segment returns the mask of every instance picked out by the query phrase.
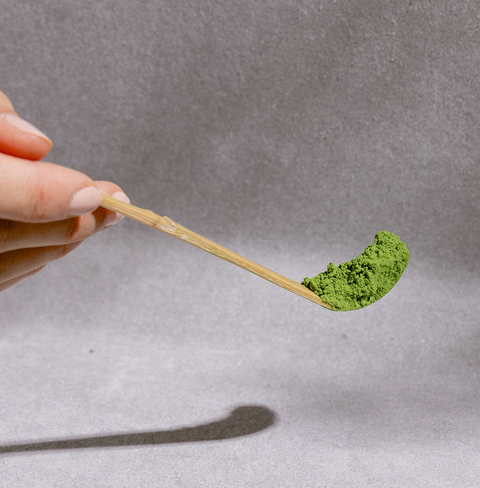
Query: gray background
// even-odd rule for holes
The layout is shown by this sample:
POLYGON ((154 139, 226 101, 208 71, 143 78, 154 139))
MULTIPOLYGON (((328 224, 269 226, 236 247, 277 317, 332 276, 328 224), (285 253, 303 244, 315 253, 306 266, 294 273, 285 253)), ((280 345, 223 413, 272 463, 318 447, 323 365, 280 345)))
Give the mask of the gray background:
POLYGON ((410 266, 396 288, 380 302, 360 311, 334 314, 190 246, 129 220, 90 239, 74 253, 0 295, 0 486, 9 487, 177 487, 349 487, 365 486, 478 487, 480 436, 479 232, 480 10, 476 1, 244 0, 40 0, 0 1, 0 87, 12 100, 19 114, 50 135, 55 145, 47 160, 120 184, 135 205, 150 208, 297 281, 358 255, 381 228, 399 234, 412 251, 410 266), (124 433, 147 439, 150 432, 158 432, 156 445, 110 446, 104 436, 85 449, 75 440, 124 433), (227 416, 238 406, 245 412, 262 412, 275 422, 251 430, 243 418, 237 438, 227 416), (213 426, 219 425, 222 439, 208 438, 213 426), (67 441, 63 444, 40 447, 44 441, 67 441))

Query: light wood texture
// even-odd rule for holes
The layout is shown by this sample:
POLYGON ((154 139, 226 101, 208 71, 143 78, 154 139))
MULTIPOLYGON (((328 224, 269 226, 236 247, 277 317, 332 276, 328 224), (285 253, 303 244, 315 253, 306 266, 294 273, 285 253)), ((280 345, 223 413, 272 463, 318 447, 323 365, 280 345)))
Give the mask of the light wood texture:
POLYGON ((175 237, 234 264, 310 301, 328 309, 333 310, 332 306, 326 303, 306 287, 242 256, 200 235, 193 232, 178 224, 167 217, 162 217, 149 210, 140 208, 123 202, 107 195, 102 194, 102 206, 110 210, 117 212, 175 237))

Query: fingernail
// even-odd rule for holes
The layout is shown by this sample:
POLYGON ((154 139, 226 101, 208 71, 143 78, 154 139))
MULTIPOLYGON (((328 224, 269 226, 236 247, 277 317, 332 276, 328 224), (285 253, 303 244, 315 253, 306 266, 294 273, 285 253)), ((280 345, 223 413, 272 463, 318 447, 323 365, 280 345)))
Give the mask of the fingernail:
POLYGON ((15 114, 11 113, 4 113, 0 115, 0 117, 4 119, 6 122, 22 131, 41 138, 45 140, 50 144, 53 142, 42 132, 30 123, 21 118, 15 114))
MULTIPOLYGON (((106 223, 106 227, 109 227, 118 223, 125 217, 121 214, 117 212, 114 212, 116 213, 110 215, 106 223)), ((130 203, 130 200, 126 194, 122 192, 117 192, 112 195, 112 197, 117 199, 125 203, 130 203)))
POLYGON ((96 187, 90 186, 82 189, 75 193, 73 196, 68 209, 68 216, 77 216, 89 213, 93 211, 101 205, 102 199, 101 193, 96 187))

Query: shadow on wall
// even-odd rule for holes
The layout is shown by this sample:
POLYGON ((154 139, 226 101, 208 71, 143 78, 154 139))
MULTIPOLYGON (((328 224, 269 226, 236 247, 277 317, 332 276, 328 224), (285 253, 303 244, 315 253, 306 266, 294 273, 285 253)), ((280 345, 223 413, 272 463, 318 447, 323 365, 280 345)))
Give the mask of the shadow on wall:
POLYGON ((53 450, 138 446, 223 440, 250 435, 266 429, 274 424, 276 420, 276 414, 268 408, 260 406, 241 406, 233 410, 227 418, 194 427, 186 427, 172 430, 154 431, 85 437, 6 445, 0 447, 0 454, 53 450))

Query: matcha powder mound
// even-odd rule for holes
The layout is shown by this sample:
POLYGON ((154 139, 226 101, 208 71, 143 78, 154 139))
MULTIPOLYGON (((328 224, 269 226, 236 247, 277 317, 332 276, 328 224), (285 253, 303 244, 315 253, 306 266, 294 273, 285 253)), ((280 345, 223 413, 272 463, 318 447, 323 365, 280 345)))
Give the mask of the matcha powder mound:
POLYGON ((357 258, 336 267, 333 262, 327 266, 327 270, 313 278, 305 278, 302 283, 327 303, 331 305, 337 310, 344 311, 362 308, 373 303, 382 297, 394 287, 408 265, 410 254, 405 244, 395 235, 384 230, 376 234, 374 242, 365 249, 357 258))

